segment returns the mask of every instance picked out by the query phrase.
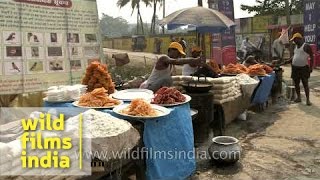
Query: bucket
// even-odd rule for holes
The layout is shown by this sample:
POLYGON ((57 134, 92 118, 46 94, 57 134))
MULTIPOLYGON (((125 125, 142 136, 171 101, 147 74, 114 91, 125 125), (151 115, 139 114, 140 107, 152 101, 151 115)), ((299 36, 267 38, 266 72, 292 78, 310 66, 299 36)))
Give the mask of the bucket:
POLYGON ((295 86, 287 86, 286 93, 286 95, 287 99, 294 100, 296 97, 295 86))

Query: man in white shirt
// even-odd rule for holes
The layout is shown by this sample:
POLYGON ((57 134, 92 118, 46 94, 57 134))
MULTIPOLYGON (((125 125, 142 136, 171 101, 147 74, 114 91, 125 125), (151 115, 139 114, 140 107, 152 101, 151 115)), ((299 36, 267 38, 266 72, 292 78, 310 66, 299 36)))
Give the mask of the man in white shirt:
POLYGON ((246 37, 242 42, 240 49, 244 54, 243 57, 246 58, 248 52, 252 50, 253 48, 257 48, 256 47, 251 41, 250 43, 249 37, 246 37))
POLYGON ((309 44, 305 43, 303 39, 303 36, 299 33, 295 33, 291 39, 290 41, 293 41, 296 45, 296 47, 294 51, 294 55, 292 59, 292 72, 291 77, 293 80, 295 85, 295 89, 297 94, 297 99, 294 101, 297 103, 301 103, 300 85, 301 80, 304 87, 304 88, 306 96, 306 103, 309 107, 311 104, 309 94, 310 90, 309 89, 309 82, 310 74, 312 73, 313 69, 314 59, 312 50, 309 44), (309 66, 308 60, 310 57, 310 64, 309 66))

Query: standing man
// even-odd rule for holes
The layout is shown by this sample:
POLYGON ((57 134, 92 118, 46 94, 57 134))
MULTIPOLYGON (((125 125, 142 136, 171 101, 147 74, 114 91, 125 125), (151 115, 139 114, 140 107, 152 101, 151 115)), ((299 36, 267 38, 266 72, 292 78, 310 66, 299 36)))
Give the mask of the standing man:
POLYGON ((310 95, 309 82, 310 74, 312 73, 313 69, 314 59, 312 51, 310 45, 304 42, 303 37, 300 33, 295 33, 291 39, 289 40, 292 41, 296 44, 296 46, 294 51, 294 55, 292 59, 292 70, 291 77, 293 80, 295 85, 295 89, 297 94, 297 99, 295 100, 296 104, 301 102, 300 86, 300 81, 302 81, 304 88, 306 96, 306 103, 309 107, 311 104, 310 98, 309 93, 310 95), (308 64, 308 59, 310 56, 310 67, 308 64))
MULTIPOLYGON (((272 45, 272 59, 274 60, 278 60, 282 61, 284 49, 285 49, 285 45, 283 43, 280 38, 280 36, 276 39, 275 39, 272 45)), ((282 34, 280 33, 279 33, 280 35, 282 34)))

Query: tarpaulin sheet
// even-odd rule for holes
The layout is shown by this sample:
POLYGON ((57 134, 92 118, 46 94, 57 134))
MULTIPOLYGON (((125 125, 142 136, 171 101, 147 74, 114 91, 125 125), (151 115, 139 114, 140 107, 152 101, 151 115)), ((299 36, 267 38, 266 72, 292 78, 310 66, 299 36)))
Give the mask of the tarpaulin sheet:
POLYGON ((275 73, 272 73, 264 77, 260 77, 259 76, 260 82, 258 86, 253 94, 252 99, 252 103, 255 104, 262 104, 266 102, 267 102, 269 96, 271 92, 275 78, 275 73))

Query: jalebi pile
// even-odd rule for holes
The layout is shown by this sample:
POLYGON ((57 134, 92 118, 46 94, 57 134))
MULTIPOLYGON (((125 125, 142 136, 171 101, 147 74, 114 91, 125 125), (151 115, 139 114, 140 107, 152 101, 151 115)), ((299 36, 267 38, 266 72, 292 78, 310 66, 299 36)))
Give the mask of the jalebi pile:
POLYGON ((85 75, 83 79, 82 80, 82 84, 87 85, 88 90, 86 91, 90 92, 97 88, 101 88, 102 87, 106 89, 108 94, 110 94, 114 93, 115 89, 115 86, 113 82, 112 83, 112 78, 109 72, 106 64, 101 64, 100 62, 96 61, 94 61, 87 67, 85 75))
POLYGON ((263 65, 263 69, 265 70, 267 74, 269 74, 273 72, 273 68, 271 68, 271 67, 267 65, 263 65))
POLYGON ((220 74, 222 70, 220 68, 217 62, 213 59, 212 59, 207 63, 208 65, 215 73, 220 74))
POLYGON ((109 107, 117 105, 121 104, 120 103, 120 101, 115 99, 110 98, 106 93, 107 92, 105 88, 101 87, 103 88, 97 88, 95 89, 91 92, 89 92, 81 96, 80 97, 78 105, 80 106, 89 107, 109 107))
POLYGON ((247 73, 248 69, 248 68, 241 64, 233 64, 231 63, 229 64, 223 69, 222 74, 238 74, 247 73))
POLYGON ((134 99, 127 108, 121 111, 122 113, 133 116, 148 117, 157 116, 157 114, 156 110, 152 108, 151 104, 150 104, 143 99, 134 99))
POLYGON ((255 65, 249 66, 248 74, 252 76, 265 76, 267 73, 265 69, 264 70, 265 66, 266 65, 256 64, 255 65))

